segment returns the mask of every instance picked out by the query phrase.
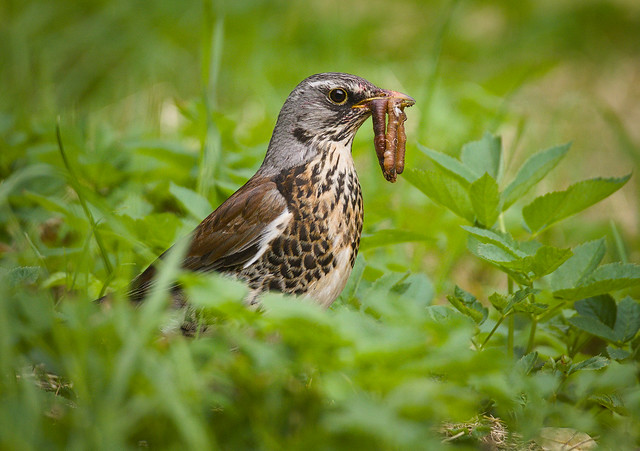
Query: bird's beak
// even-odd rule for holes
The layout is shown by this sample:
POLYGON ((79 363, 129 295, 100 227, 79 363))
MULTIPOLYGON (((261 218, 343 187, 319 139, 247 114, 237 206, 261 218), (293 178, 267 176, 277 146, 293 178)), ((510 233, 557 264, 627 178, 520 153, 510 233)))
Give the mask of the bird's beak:
POLYGON ((382 99, 387 99, 391 98, 401 100, 400 108, 409 107, 415 104, 415 99, 405 94, 396 91, 386 90, 382 89, 375 96, 368 98, 354 105, 352 108, 370 108, 371 102, 375 100, 382 99))

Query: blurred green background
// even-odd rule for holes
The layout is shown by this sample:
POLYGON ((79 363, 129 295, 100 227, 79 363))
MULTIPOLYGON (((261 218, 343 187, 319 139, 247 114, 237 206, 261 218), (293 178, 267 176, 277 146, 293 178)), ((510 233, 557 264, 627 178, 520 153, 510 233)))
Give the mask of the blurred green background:
MULTIPOLYGON (((383 443, 392 447, 441 442, 430 435, 445 418, 469 419, 489 397, 509 407, 520 390, 531 390, 530 406, 505 419, 528 437, 542 424, 570 425, 601 433, 608 430, 612 444, 628 423, 592 424, 582 411, 545 404, 552 377, 505 379, 512 356, 470 353, 468 339, 474 326, 437 309, 425 314, 425 304, 443 302, 456 283, 480 297, 506 285, 504 278, 468 255, 462 221, 432 202, 402 179, 392 186, 380 175, 368 122, 357 135, 353 151, 365 198, 365 232, 354 280, 330 312, 293 311, 262 318, 225 303, 217 340, 158 342, 151 333, 163 318, 146 323, 124 308, 106 319, 86 305, 105 289, 118 290, 157 255, 186 233, 253 174, 260 164, 282 102, 299 81, 316 72, 335 71, 359 75, 384 88, 406 92, 418 101, 407 113, 407 167, 429 167, 416 143, 457 156, 463 143, 480 138, 485 131, 502 135, 508 175, 534 152, 572 140, 568 157, 527 199, 589 177, 634 174, 622 191, 541 236, 542 241, 565 247, 605 236, 608 242, 607 260, 640 261, 640 126, 640 4, 637 0, 413 1, 354 0, 280 1, 2 0, 0 8, 0 269, 11 276, 0 318, 1 422, 12 434, 7 444, 39 447, 55 441, 63 447, 136 445, 152 437, 171 444, 177 435, 193 447, 278 448, 283 433, 294 447, 327 440, 328 447, 383 443), (38 362, 75 383, 68 403, 50 399, 4 375, 38 362), (101 259, 92 224, 78 202, 78 192, 87 200, 109 260, 101 259), (403 232, 414 241, 384 246, 386 228, 403 232), (56 143, 56 118, 75 178, 65 167, 56 143), (403 303, 389 306, 389 289, 406 282, 403 303), (410 379, 430 371, 453 376, 444 383, 410 379), (431 347, 424 360, 404 368, 424 341, 431 347), (247 422, 253 426, 245 437, 220 438, 247 422), (390 424, 405 432, 394 436, 382 426, 390 424), (44 405, 53 422, 42 421, 44 405)), ((611 377, 622 386, 635 383, 629 369, 616 366, 611 377)), ((522 230, 518 207, 505 218, 509 230, 522 230)), ((596 381, 585 377, 578 389, 588 393, 596 381)), ((225 287, 223 299, 238 299, 237 288, 225 287)), ((53 383, 53 392, 64 395, 69 386, 53 383)))

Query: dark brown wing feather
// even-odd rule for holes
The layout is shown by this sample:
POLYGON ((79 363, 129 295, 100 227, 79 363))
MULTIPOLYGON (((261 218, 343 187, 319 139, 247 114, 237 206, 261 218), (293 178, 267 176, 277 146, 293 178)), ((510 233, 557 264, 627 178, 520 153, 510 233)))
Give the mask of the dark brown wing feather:
MULTIPOLYGON (((279 216, 286 207, 286 202, 271 179, 258 176, 254 176, 198 225, 192 234, 191 244, 182 264, 183 268, 193 271, 227 271, 244 264, 250 260, 259 249, 260 240, 266 230, 267 225, 279 216)), ((156 260, 132 282, 129 296, 132 301, 142 301, 153 281, 156 271, 156 260)), ((162 259, 167 251, 157 259, 162 259)))

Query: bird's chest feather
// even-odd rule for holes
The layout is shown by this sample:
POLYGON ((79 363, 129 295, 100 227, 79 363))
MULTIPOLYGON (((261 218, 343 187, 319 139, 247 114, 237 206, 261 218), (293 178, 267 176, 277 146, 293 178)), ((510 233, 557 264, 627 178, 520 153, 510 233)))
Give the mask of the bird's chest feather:
POLYGON ((305 165, 285 171, 276 179, 277 188, 285 198, 291 218, 284 228, 283 233, 270 243, 270 249, 261 260, 269 275, 262 279, 262 288, 306 296, 325 306, 330 305, 343 289, 351 272, 358 250, 363 220, 363 205, 361 191, 349 147, 335 146, 328 151, 305 165))

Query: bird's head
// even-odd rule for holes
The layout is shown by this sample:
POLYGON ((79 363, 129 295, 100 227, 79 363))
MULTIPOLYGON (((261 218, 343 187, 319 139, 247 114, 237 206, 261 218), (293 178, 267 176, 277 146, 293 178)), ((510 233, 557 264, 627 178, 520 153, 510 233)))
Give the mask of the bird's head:
POLYGON ((314 158, 318 153, 330 148, 332 143, 350 146, 358 129, 372 113, 370 105, 373 100, 383 98, 399 98, 404 106, 412 106, 415 102, 413 98, 401 93, 379 88, 361 77, 342 73, 321 73, 306 78, 289 95, 280 112, 263 165, 262 170, 279 170, 298 165, 314 158))

